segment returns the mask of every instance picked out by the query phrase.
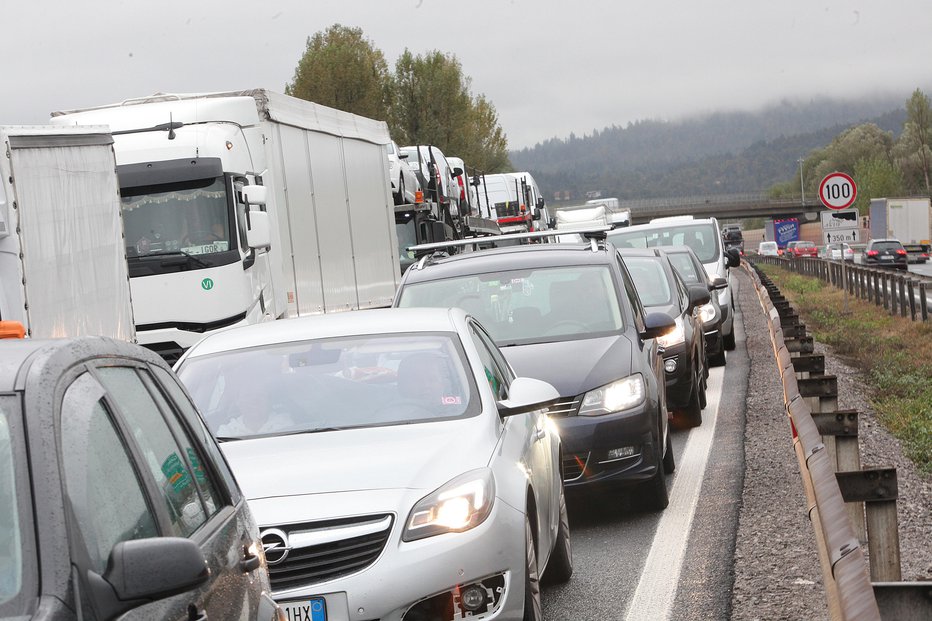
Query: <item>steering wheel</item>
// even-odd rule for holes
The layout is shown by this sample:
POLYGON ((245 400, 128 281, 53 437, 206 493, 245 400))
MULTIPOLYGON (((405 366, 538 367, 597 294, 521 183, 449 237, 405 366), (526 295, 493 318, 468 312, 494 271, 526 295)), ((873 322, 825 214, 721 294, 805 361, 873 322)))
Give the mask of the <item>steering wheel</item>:
POLYGON ((577 332, 582 331, 584 332, 588 330, 588 326, 584 323, 580 321, 571 319, 565 319, 567 320, 562 320, 552 325, 545 330, 545 335, 552 335, 563 334, 569 331, 573 331, 577 332))
POLYGON ((218 236, 211 231, 205 230, 196 230, 198 231, 193 231, 184 236, 184 240, 193 245, 203 245, 212 243, 218 241, 218 236))

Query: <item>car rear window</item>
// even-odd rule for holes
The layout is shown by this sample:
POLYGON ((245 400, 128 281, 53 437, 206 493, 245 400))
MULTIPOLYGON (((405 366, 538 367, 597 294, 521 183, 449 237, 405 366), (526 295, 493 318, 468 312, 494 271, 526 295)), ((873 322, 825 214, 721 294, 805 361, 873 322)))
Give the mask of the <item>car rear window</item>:
POLYGON ((670 284, 665 273, 659 257, 623 257, 622 257, 633 279, 643 306, 647 307, 667 305, 671 303, 672 296, 670 284))
POLYGON ((882 241, 874 243, 871 247, 872 250, 882 251, 885 250, 898 250, 904 248, 900 242, 892 241, 882 241))
POLYGON ((601 265, 582 265, 504 271, 407 284, 401 290, 398 307, 461 307, 479 320, 499 346, 591 338, 617 332, 624 327, 616 289, 609 267, 601 265))
POLYGON ((662 246, 689 246, 704 265, 718 260, 720 256, 719 251, 720 240, 711 224, 684 224, 676 225, 672 224, 662 228, 652 227, 643 229, 635 227, 628 229, 612 231, 609 235, 609 239, 616 248, 644 248, 662 246))
POLYGON ((187 387, 213 434, 221 441, 263 436, 436 421, 477 415, 479 411, 479 399, 459 338, 455 334, 422 332, 378 334, 309 340, 246 349, 190 359, 181 366, 178 375, 187 387))
POLYGON ((816 247, 814 243, 808 242, 799 242, 796 246, 797 248, 808 249, 812 249, 816 247))
POLYGON ((703 271, 701 279, 693 259, 686 253, 677 252, 675 253, 669 253, 668 257, 671 263, 685 282, 689 284, 704 284, 704 280, 705 272, 703 271))

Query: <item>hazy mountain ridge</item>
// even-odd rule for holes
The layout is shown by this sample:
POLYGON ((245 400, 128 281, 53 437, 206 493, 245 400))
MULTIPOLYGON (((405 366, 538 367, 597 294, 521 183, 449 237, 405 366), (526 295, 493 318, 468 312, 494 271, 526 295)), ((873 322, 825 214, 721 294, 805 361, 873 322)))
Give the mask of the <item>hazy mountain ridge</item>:
POLYGON ((828 143, 845 128, 863 122, 874 122, 883 129, 898 134, 905 118, 904 99, 891 96, 851 101, 818 100, 803 104, 783 102, 756 112, 721 112, 675 121, 640 121, 624 127, 612 127, 581 137, 572 135, 564 140, 555 138, 509 155, 516 170, 531 170, 544 192, 569 191, 573 199, 583 198, 586 191, 601 190, 603 195, 624 198, 675 196, 698 194, 764 191, 772 185, 792 178, 799 158, 828 143))

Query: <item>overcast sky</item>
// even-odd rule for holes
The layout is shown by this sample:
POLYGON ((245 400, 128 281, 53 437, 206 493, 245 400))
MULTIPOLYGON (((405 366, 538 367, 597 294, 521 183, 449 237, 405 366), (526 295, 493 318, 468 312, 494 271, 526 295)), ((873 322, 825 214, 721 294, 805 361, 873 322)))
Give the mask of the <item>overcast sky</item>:
POLYGON ((0 56, 0 124, 43 123, 51 111, 103 104, 153 93, 266 88, 282 92, 304 50, 307 37, 336 23, 360 27, 392 66, 405 47, 418 54, 435 49, 456 54, 476 93, 483 93, 495 104, 512 149, 530 146, 539 141, 641 119, 668 119, 721 109, 750 109, 782 99, 805 100, 821 96, 849 97, 885 93, 907 96, 913 89, 932 83, 932 3, 928 0, 607 0, 334 0, 156 0, 4 0, 0 56))

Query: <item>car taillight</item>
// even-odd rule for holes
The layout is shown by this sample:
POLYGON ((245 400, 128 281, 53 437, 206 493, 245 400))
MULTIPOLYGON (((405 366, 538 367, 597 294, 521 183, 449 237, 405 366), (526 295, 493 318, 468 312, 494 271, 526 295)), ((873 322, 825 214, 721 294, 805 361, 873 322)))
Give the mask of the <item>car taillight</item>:
POLYGON ((869 256, 873 257, 878 255, 879 253, 879 252, 875 250, 871 250, 867 252, 867 256, 869 256))
POLYGON ((899 249, 896 251, 898 255, 905 256, 907 253, 905 249, 899 249))

